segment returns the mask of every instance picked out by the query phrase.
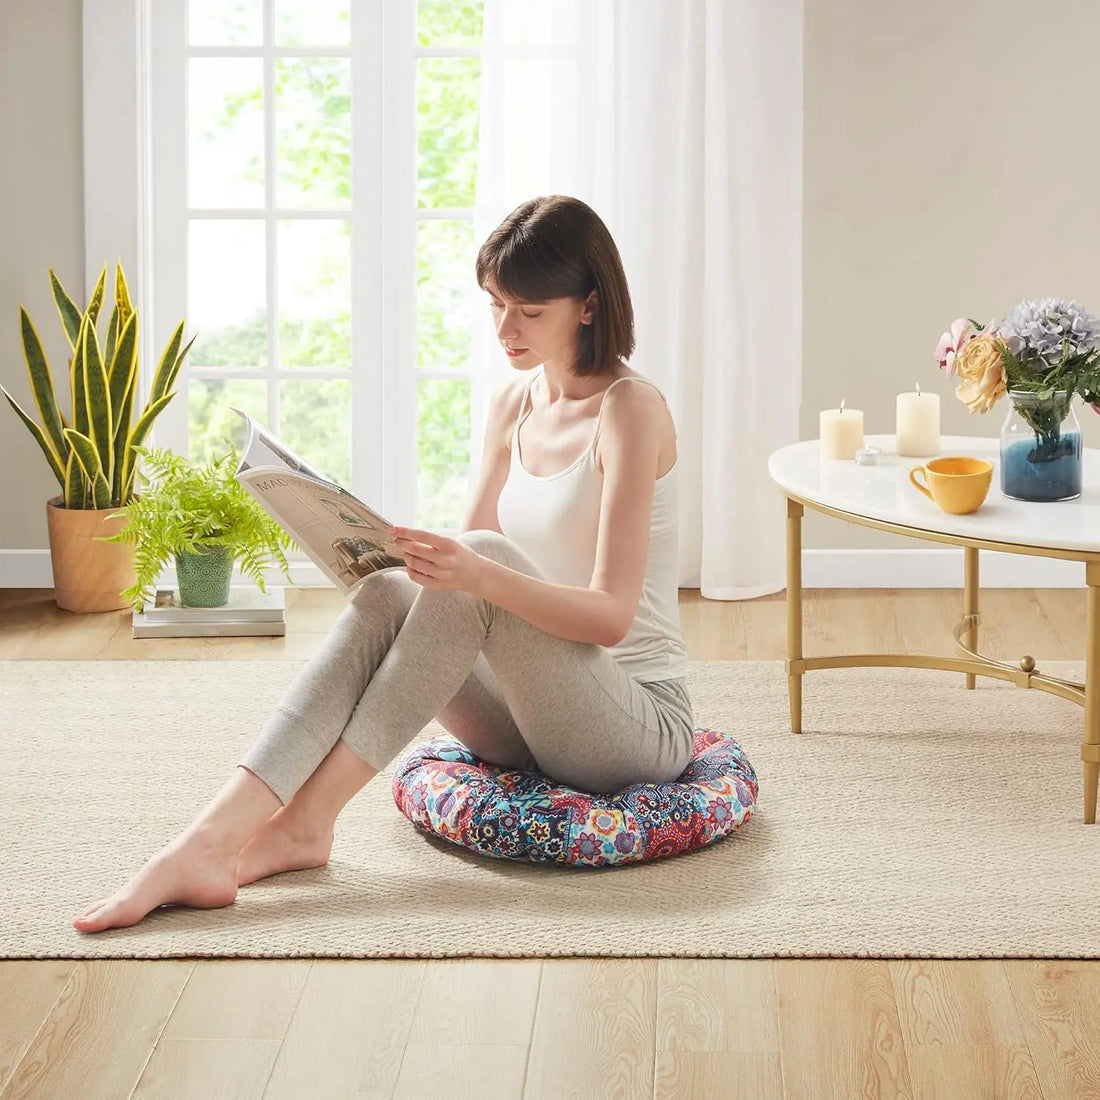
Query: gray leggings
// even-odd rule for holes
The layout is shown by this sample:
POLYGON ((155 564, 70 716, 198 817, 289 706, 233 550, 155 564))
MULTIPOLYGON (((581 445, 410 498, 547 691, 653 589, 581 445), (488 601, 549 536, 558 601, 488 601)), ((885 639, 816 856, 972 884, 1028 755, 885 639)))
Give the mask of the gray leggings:
MULTIPOLYGON (((679 776, 691 758, 693 718, 684 680, 639 683, 623 670, 605 647, 558 638, 484 599, 463 591, 424 589, 399 568, 371 575, 351 599, 315 657, 299 675, 241 763, 260 778, 286 804, 341 738, 363 760, 381 771, 433 717, 483 760, 509 767, 537 769, 563 783, 593 792, 611 792, 633 782, 667 782, 679 776)), ((520 548, 496 532, 474 531, 460 536, 465 545, 517 571, 542 576, 520 548)))

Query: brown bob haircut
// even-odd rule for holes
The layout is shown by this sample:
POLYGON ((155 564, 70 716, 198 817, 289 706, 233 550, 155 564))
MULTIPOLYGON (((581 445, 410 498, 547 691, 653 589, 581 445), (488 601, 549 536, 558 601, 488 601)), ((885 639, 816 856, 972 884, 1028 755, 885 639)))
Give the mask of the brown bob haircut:
POLYGON ((535 303, 566 297, 584 300, 595 290, 597 297, 592 324, 579 326, 577 356, 572 369, 580 376, 612 370, 620 358, 629 359, 635 345, 633 310, 619 252, 604 222, 585 202, 568 196, 552 195, 528 200, 510 213, 481 246, 476 261, 477 284, 484 290, 490 277, 501 293, 513 299, 535 303))

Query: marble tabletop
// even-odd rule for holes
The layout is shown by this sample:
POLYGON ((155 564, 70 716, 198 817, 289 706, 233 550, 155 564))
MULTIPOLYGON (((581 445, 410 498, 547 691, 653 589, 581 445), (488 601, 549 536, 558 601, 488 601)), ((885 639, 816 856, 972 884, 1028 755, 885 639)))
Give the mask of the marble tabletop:
POLYGON ((987 541, 1064 550, 1100 551, 1100 449, 1084 449, 1083 495, 1073 500, 1057 502, 1021 502, 1004 496, 1000 489, 999 441, 992 437, 942 436, 939 455, 967 455, 986 459, 994 464, 993 480, 987 497, 979 511, 968 515, 948 515, 909 483, 909 470, 928 459, 898 456, 893 435, 866 436, 865 445, 881 449, 878 466, 860 466, 853 461, 821 459, 818 439, 793 444, 771 453, 768 465, 770 477, 790 495, 859 517, 883 521, 898 526, 987 541))

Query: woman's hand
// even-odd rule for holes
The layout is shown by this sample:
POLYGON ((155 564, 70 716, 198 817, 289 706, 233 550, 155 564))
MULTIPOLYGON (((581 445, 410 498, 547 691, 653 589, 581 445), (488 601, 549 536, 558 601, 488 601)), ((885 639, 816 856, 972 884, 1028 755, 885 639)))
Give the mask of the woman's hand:
POLYGON ((391 532, 404 559, 409 577, 425 588, 463 590, 479 595, 486 559, 458 540, 428 531, 394 526, 391 532))

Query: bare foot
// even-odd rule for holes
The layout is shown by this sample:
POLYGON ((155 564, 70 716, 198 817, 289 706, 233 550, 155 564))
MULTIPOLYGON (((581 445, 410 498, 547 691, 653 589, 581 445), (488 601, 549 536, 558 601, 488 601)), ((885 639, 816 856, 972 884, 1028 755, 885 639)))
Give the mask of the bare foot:
POLYGON ((174 904, 198 908, 214 908, 228 906, 234 902, 237 893, 236 872, 236 855, 217 850, 201 838, 176 838, 154 856, 125 886, 103 901, 90 907, 72 924, 80 932, 97 932, 110 928, 132 926, 158 906, 174 904))
POLYGON ((317 868, 325 865, 329 859, 334 835, 331 827, 319 830, 313 825, 293 820, 282 807, 241 850, 237 867, 237 884, 243 886, 277 873, 317 868))

